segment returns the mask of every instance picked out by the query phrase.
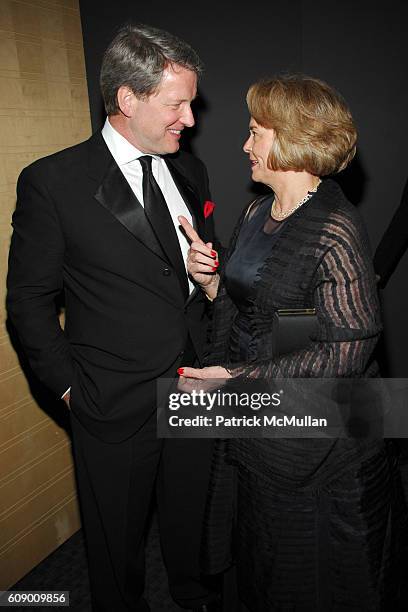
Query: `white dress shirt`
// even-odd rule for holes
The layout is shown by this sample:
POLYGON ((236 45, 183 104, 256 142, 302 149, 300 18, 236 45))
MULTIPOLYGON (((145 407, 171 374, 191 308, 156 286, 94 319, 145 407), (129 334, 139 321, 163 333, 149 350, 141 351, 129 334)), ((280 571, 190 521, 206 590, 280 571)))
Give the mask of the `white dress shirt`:
MULTIPOLYGON (((111 125, 107 117, 102 131, 102 135, 108 148, 138 200, 144 207, 143 192, 143 173, 141 164, 134 161, 146 154, 140 151, 135 147, 115 129, 111 125)), ((180 230, 180 225, 177 217, 182 214, 193 225, 192 216, 176 186, 164 159, 157 155, 152 155, 152 170, 154 177, 162 192, 168 207, 176 232, 185 265, 189 246, 188 240, 180 230)), ((194 285, 188 277, 189 290, 190 294, 194 288, 194 285)))

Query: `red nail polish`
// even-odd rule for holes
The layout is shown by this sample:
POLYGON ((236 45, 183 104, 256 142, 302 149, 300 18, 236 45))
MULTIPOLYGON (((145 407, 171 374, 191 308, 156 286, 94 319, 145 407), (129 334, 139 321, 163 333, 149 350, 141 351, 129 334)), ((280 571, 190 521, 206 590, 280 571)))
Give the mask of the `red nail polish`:
POLYGON ((215 267, 212 267, 212 270, 213 272, 217 270, 217 266, 213 266, 215 267))
POLYGON ((214 266, 217 267, 219 266, 219 262, 214 262, 214 266))
POLYGON ((184 368, 181 367, 177 369, 177 372, 180 376, 184 374, 184 368))
POLYGON ((217 251, 211 250, 211 255, 212 257, 216 257, 217 253, 215 252, 217 251))

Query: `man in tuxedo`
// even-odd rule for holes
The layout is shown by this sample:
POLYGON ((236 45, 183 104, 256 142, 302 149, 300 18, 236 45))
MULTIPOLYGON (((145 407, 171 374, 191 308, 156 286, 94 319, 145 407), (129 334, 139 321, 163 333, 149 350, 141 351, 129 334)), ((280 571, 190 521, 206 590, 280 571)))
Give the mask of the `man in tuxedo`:
POLYGON ((152 494, 156 492, 162 548, 172 596, 182 608, 199 611, 219 610, 216 595, 200 575, 199 552, 212 446, 209 440, 161 440, 156 438, 156 382, 159 377, 174 377, 179 366, 201 362, 206 331, 208 302, 187 276, 185 264, 189 243, 181 231, 176 217, 183 215, 193 223, 215 261, 207 273, 216 271, 218 257, 212 249, 214 235, 208 179, 203 163, 178 148, 183 130, 194 125, 191 103, 196 95, 201 63, 193 48, 169 33, 145 26, 123 27, 105 52, 101 73, 101 88, 108 117, 102 130, 85 142, 34 162, 19 177, 9 262, 8 299, 9 314, 34 372, 70 409, 76 474, 88 553, 93 609, 99 611, 150 610, 144 597, 144 535, 152 494), (67 323, 62 331, 56 314, 55 298, 64 291, 67 323))

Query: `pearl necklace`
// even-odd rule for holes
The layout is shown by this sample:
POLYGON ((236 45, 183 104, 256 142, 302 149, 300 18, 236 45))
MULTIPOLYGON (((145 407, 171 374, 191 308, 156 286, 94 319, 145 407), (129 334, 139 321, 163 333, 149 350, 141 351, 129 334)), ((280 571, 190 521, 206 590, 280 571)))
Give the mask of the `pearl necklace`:
POLYGON ((285 219, 292 214, 305 203, 310 199, 317 190, 322 181, 321 182, 321 178, 316 185, 312 190, 308 191, 304 198, 297 203, 294 207, 285 212, 278 212, 276 209, 276 202, 275 197, 271 207, 271 216, 274 220, 279 221, 285 219))

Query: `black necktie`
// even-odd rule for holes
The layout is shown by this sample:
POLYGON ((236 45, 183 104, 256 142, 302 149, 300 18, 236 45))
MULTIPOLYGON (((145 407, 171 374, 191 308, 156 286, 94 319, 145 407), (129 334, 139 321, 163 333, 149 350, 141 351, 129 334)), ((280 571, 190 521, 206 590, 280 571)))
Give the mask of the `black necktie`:
POLYGON ((186 299, 189 294, 189 290, 185 266, 174 224, 164 197, 152 173, 152 157, 147 155, 138 158, 142 167, 143 173, 143 189, 144 209, 147 217, 157 238, 175 269, 186 299))

